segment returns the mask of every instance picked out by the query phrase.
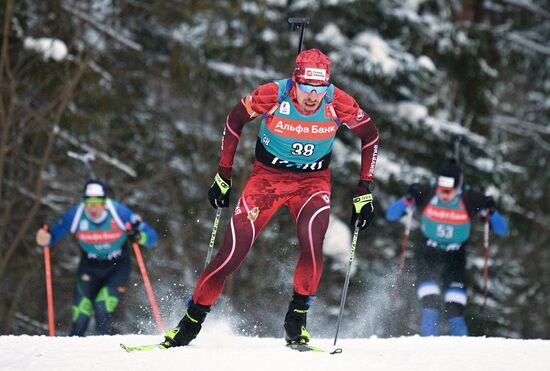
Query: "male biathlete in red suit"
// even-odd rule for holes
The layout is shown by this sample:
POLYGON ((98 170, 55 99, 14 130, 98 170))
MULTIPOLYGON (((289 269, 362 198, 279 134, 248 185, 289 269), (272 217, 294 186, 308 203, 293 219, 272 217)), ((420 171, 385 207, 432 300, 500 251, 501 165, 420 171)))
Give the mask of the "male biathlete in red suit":
POLYGON ((311 335, 305 329, 307 312, 313 300, 323 269, 323 256, 322 247, 330 216, 330 178, 329 165, 333 142, 337 130, 344 125, 361 139, 361 169, 357 194, 353 201, 352 224, 365 229, 373 217, 372 190, 379 138, 376 126, 353 98, 330 82, 330 59, 317 49, 302 51, 296 59, 296 65, 292 78, 271 82, 260 86, 236 105, 228 115, 223 134, 219 169, 209 193, 210 204, 215 208, 229 206, 233 161, 243 126, 257 117, 262 116, 256 148, 256 161, 229 223, 222 248, 200 276, 183 318, 176 327, 165 334, 166 346, 184 346, 196 337, 209 310, 221 293, 226 278, 239 267, 257 237, 275 212, 284 205, 288 207, 296 225, 300 254, 294 275, 294 293, 284 324, 287 342, 307 343, 311 335))

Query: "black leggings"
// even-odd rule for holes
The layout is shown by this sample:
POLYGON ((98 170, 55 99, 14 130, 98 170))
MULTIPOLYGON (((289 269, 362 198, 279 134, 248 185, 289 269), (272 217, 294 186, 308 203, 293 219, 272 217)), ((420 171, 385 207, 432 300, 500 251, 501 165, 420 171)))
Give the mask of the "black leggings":
MULTIPOLYGON (((439 309, 441 302, 441 295, 453 288, 461 289, 466 293, 467 285, 465 266, 466 262, 465 251, 466 246, 463 243, 459 250, 448 251, 438 250, 423 243, 417 246, 415 253, 416 277, 416 284, 419 289, 418 294, 420 300, 424 308, 430 308, 439 309), (426 285, 431 287, 428 293, 422 293, 421 287, 426 285), (435 285, 440 291, 435 293, 435 285)), ((445 313, 450 317, 462 315, 464 310, 464 304, 451 300, 445 302, 445 313)))

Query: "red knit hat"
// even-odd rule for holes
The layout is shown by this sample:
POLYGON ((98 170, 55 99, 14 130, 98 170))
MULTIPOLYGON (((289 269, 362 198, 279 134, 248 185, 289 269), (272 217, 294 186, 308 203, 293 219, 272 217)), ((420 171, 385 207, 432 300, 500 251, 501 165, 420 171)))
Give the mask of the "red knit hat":
POLYGON ((330 66, 331 62, 329 58, 318 49, 309 49, 299 53, 296 59, 296 64, 293 76, 294 81, 302 83, 307 83, 315 85, 330 85, 330 66))

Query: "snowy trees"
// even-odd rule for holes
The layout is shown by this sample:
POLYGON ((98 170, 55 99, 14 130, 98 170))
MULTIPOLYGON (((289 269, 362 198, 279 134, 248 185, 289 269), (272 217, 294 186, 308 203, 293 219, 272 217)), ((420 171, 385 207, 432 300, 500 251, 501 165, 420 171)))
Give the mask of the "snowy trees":
POLYGON ((5 326, 4 331, 8 331, 12 317, 15 315, 16 304, 30 280, 36 280, 38 271, 30 268, 35 264, 36 255, 29 247, 29 236, 34 233, 39 210, 42 204, 48 204, 48 198, 45 194, 48 180, 44 175, 51 160, 60 123, 63 117, 87 66, 86 62, 76 63, 66 68, 58 63, 63 60, 66 54, 66 48, 63 42, 51 38, 38 39, 26 38, 17 14, 21 9, 21 4, 7 1, 3 10, 2 53, 0 63, 0 123, 1 128, 0 151, 0 205, 2 205, 2 223, 0 227, 0 239, 2 243, 2 253, 0 257, 0 276, 7 285, 6 289, 11 288, 13 301, 7 300, 1 311, 5 326))
MULTIPOLYGON (((304 47, 321 47, 333 60, 333 81, 357 98, 377 123, 382 139, 375 197, 378 216, 374 226, 360 237, 342 335, 403 334, 416 332, 416 303, 411 273, 406 276, 399 322, 391 329, 382 319, 393 304, 386 294, 393 281, 402 228, 388 225, 382 217, 386 204, 405 191, 409 182, 429 179, 441 157, 452 155, 455 136, 464 136, 460 152, 467 182, 495 195, 503 212, 511 218, 512 236, 493 241, 489 306, 481 312, 481 231, 476 228, 470 247, 471 304, 469 308, 475 333, 520 337, 550 336, 547 308, 550 300, 548 181, 550 67, 548 3, 541 1, 458 1, 428 0, 406 1, 191 1, 105 1, 88 3, 67 0, 45 2, 5 1, 2 6, 2 54, 0 62, 0 283, 2 332, 37 332, 24 317, 45 321, 40 249, 34 247, 33 232, 44 222, 53 222, 60 212, 77 201, 87 171, 65 155, 68 150, 97 153, 96 172, 111 186, 117 197, 152 221, 161 238, 159 249, 145 256, 164 316, 181 317, 184 295, 188 293, 204 260, 213 213, 205 196, 216 170, 220 137, 228 110, 259 83, 290 75, 297 42, 285 20, 290 16, 310 16, 304 47)), ((291 278, 296 250, 292 220, 280 213, 260 238, 244 265, 227 284, 222 307, 236 315, 259 326, 253 333, 276 335, 281 328, 283 311, 291 291, 291 278)), ((358 144, 349 133, 341 132, 334 148, 332 218, 340 226, 347 221, 358 168, 358 144)), ((338 269, 338 255, 327 256, 326 269, 310 321, 314 335, 331 336, 344 273, 338 269)), ((67 316, 76 248, 69 240, 52 253, 60 322, 67 316)), ((252 162, 256 131, 254 122, 244 130, 235 165, 235 188, 241 187, 252 162)), ((138 331, 135 307, 148 307, 136 274, 136 284, 122 304, 119 330, 138 331)))

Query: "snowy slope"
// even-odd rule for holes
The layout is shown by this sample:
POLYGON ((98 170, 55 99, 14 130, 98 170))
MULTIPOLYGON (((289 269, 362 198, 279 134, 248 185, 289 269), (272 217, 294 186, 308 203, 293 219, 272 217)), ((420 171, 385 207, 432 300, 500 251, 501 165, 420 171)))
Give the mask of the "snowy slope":
MULTIPOLYGON (((119 347, 119 343, 138 344, 158 342, 163 337, 152 335, 91 336, 84 338, 33 336, 0 336, 0 370, 157 370, 162 369, 195 371, 202 370, 316 370, 332 370, 396 371, 411 370, 427 371, 434 370, 456 371, 476 370, 491 371, 548 370, 550 366, 550 340, 517 340, 497 338, 421 338, 417 336, 388 339, 338 339, 338 346, 343 348, 343 353, 338 355, 322 353, 301 353, 285 348, 283 339, 246 337, 231 335, 223 324, 210 323, 189 347, 136 353, 126 353, 119 347)), ((317 339, 311 343, 332 350, 332 339, 317 339)))

